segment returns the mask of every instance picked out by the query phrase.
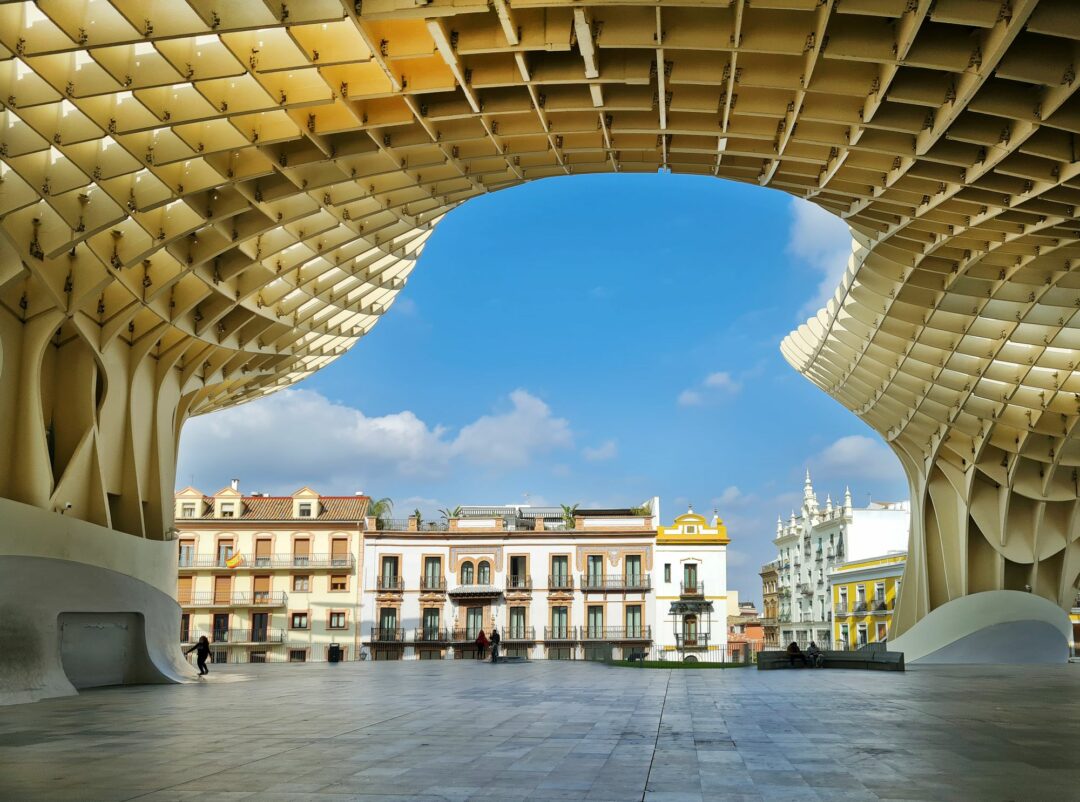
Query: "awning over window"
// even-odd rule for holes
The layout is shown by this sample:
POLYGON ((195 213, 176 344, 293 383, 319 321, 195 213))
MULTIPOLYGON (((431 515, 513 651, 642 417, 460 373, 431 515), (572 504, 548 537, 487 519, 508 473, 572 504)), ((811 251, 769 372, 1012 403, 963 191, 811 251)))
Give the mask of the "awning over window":
POLYGON ((699 600, 682 600, 672 602, 669 615, 679 615, 713 613, 713 604, 711 601, 699 600))

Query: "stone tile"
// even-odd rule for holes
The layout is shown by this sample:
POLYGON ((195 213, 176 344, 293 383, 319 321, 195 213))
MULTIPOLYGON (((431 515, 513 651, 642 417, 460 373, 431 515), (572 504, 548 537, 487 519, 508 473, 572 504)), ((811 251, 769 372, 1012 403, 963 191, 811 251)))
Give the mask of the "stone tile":
POLYGON ((535 662, 492 671, 490 665, 448 662, 219 667, 210 683, 108 689, 0 710, 0 800, 296 800, 310 802, 434 800, 588 800, 592 802, 744 800, 1034 800, 1075 798, 1080 776, 1071 746, 1080 714, 1080 666, 916 667, 899 676, 856 672, 630 671, 593 664, 535 662))

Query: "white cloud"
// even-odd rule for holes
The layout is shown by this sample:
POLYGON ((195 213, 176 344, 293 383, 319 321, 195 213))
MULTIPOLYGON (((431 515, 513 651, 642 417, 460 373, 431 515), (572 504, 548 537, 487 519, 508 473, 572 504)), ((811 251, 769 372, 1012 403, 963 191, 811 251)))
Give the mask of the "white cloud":
POLYGON ((681 406, 698 406, 704 404, 704 398, 700 392, 688 389, 681 392, 677 399, 677 403, 681 406))
POLYGON ((713 502, 722 507, 734 506, 747 498, 737 486, 728 486, 713 502))
POLYGON ((861 482, 869 480, 885 480, 903 482, 904 478, 899 461, 884 443, 877 439, 860 435, 850 435, 841 438, 828 446, 816 457, 811 460, 811 466, 826 479, 837 478, 849 483, 857 479, 861 482))
POLYGON ((582 455, 586 460, 595 462, 609 460, 617 456, 618 450, 617 444, 615 440, 608 440, 596 447, 586 447, 582 449, 582 455))
POLYGON ((234 476, 245 478, 245 489, 288 493, 308 483, 322 493, 365 491, 376 493, 388 477, 441 479, 468 466, 496 471, 525 467, 535 455, 573 447, 573 436, 567 419, 554 417, 545 402, 521 389, 510 393, 510 409, 477 418, 453 435, 444 426, 428 424, 408 410, 371 418, 358 409, 331 400, 314 390, 292 389, 224 411, 192 419, 183 427, 177 481, 181 486, 192 480, 207 486, 200 488, 212 493, 234 476))
POLYGON ((787 248, 789 254, 820 274, 820 280, 815 294, 799 312, 800 318, 812 315, 826 305, 838 286, 846 268, 852 247, 852 238, 848 226, 839 218, 813 203, 792 197, 791 203, 792 217, 787 248))
POLYGON ((741 391, 742 385, 727 371, 717 371, 707 375, 699 385, 683 390, 677 398, 677 405, 682 406, 699 406, 723 396, 735 396, 741 391))
POLYGON ((714 388, 732 394, 738 393, 741 389, 741 383, 735 380, 730 373, 723 371, 710 373, 703 382, 706 387, 714 388))

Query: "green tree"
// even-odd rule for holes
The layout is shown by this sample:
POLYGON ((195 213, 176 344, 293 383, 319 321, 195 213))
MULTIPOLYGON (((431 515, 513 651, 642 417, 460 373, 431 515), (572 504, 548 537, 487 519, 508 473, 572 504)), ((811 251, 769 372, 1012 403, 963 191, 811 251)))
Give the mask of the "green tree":
POLYGON ((392 514, 393 508, 393 501, 388 496, 380 499, 371 501, 369 505, 368 516, 374 517, 376 521, 376 530, 385 528, 386 523, 392 514))
POLYGON ((422 514, 420 508, 415 508, 412 516, 416 519, 417 525, 417 529, 420 529, 423 522, 422 514))
POLYGON ((447 522, 451 519, 461 517, 462 509, 460 505, 453 508, 444 508, 439 510, 440 514, 447 522))
POLYGON ((575 516, 579 505, 575 504, 571 506, 563 504, 561 505, 564 524, 567 529, 575 529, 575 516))

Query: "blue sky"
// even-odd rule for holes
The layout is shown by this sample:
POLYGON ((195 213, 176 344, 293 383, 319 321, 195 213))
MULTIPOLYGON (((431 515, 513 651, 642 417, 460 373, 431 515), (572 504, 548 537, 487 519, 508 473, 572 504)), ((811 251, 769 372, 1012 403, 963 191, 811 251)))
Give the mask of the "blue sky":
POLYGON ((306 484, 325 494, 363 492, 393 498, 400 517, 418 506, 433 517, 439 507, 481 503, 572 503, 626 506, 659 494, 666 521, 692 503, 699 512, 719 508, 731 535, 729 582, 745 598, 760 599, 759 565, 771 558, 776 516, 799 504, 804 469, 811 469, 822 499, 850 484, 856 502, 907 497, 898 462, 868 427, 792 370, 778 353, 781 338, 817 309, 838 283, 851 245, 845 226, 814 207, 772 190, 698 177, 659 174, 586 176, 545 180, 471 200, 441 221, 396 305, 352 351, 293 390, 187 423, 182 436, 177 483, 213 492, 237 476, 246 492, 289 493, 306 484))

